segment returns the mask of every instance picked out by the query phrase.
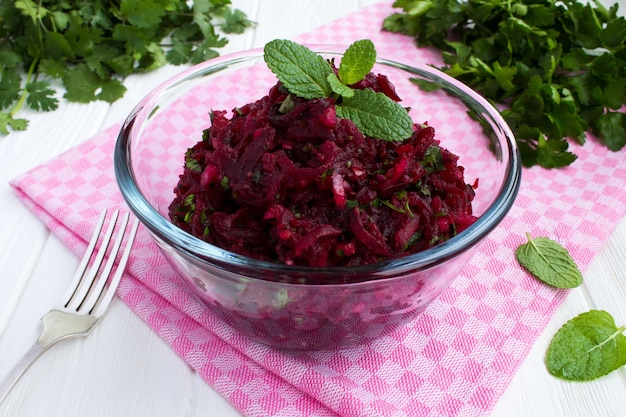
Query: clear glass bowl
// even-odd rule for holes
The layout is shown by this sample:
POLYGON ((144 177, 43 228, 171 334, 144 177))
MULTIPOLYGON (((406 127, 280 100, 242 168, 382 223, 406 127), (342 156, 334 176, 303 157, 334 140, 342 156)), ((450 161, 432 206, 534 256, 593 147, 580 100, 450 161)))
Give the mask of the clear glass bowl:
MULTIPOLYGON (((187 284, 190 291, 227 324, 261 342, 284 349, 320 350, 368 342, 392 331, 421 312, 450 284, 473 254, 477 246, 504 218, 514 202, 521 181, 521 164, 514 136, 496 109, 471 89, 429 66, 398 57, 379 56, 374 71, 388 76, 415 122, 426 122, 434 128, 441 145, 460 156, 459 164, 465 167, 466 182, 471 184, 478 177, 479 184, 473 206, 478 221, 455 237, 428 250, 406 257, 358 267, 317 268, 292 266, 256 260, 221 249, 184 232, 169 221, 167 211, 184 162, 183 154, 200 139, 203 130, 210 126, 210 110, 229 110, 261 98, 277 80, 264 64, 262 48, 214 59, 190 68, 157 87, 136 106, 121 128, 114 154, 115 171, 120 190, 129 206, 153 237, 165 256, 187 284), (411 78, 423 79, 440 87, 436 91, 424 92, 411 82, 411 78)), ((339 63, 344 46, 310 46, 318 53, 339 63)))

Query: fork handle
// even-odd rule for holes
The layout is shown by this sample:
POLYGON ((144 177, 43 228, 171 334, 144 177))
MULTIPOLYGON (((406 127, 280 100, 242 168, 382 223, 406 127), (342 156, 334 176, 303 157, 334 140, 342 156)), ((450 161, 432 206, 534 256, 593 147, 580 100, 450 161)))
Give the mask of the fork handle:
POLYGON ((46 351, 49 346, 43 346, 36 342, 31 347, 8 373, 0 383, 0 403, 3 402, 7 395, 19 380, 35 361, 40 357, 42 353, 46 351))
POLYGON ((39 357, 51 346, 64 339, 87 334, 93 327, 97 323, 98 319, 90 315, 78 315, 56 310, 51 310, 41 319, 43 327, 42 333, 36 343, 28 350, 0 383, 0 403, 2 403, 7 395, 22 376, 39 357))

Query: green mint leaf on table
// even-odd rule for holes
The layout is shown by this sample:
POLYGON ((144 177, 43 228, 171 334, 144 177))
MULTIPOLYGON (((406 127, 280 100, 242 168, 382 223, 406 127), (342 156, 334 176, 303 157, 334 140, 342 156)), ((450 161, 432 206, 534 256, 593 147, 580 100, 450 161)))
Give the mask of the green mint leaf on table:
POLYGON ((373 43, 367 39, 358 40, 349 46, 341 60, 338 72, 338 76, 342 83, 346 85, 352 85, 362 80, 372 69, 376 60, 376 52, 373 43))
POLYGON ((366 89, 362 90, 354 90, 354 95, 351 97, 344 97, 341 105, 337 105, 337 114, 339 117, 351 119, 359 128, 362 132, 371 137, 394 141, 401 141, 409 137, 413 131, 413 123, 406 110, 401 106, 383 94, 366 89))
POLYGON ((59 2, 38 2, 30 0, 0 2, 0 59, 1 65, 0 81, 0 134, 9 134, 11 130, 24 130, 27 126, 26 120, 15 117, 24 105, 36 111, 52 111, 58 107, 58 100, 49 85, 51 79, 62 80, 64 89, 62 93, 65 100, 84 103, 96 100, 112 102, 122 97, 126 91, 121 81, 128 75, 150 71, 168 63, 174 65, 195 64, 218 55, 217 49, 226 45, 227 41, 220 33, 240 33, 253 24, 243 12, 232 8, 230 0, 195 0, 191 2, 180 0, 120 0, 114 8, 107 3, 70 0, 59 2))
POLYGON ((268 66, 291 94, 306 99, 333 97, 336 102, 336 109, 338 117, 352 120, 365 135, 385 140, 403 141, 413 134, 413 123, 406 109, 382 93, 377 93, 370 89, 354 89, 350 87, 363 79, 372 69, 376 59, 376 53, 373 43, 368 40, 359 40, 350 45, 343 56, 336 75, 328 61, 308 48, 288 40, 274 40, 265 45, 264 58, 268 66))
POLYGON ((611 150, 618 151, 626 147, 626 121, 621 110, 626 104, 626 19, 618 14, 618 4, 608 9, 597 2, 566 0, 559 2, 528 2, 524 0, 501 2, 477 0, 398 0, 394 4, 400 11, 389 16, 383 21, 383 29, 415 37, 419 47, 435 47, 440 51, 444 64, 440 69, 471 87, 493 102, 507 108, 502 113, 520 143, 523 164, 527 166, 538 165, 548 168, 563 168, 576 160, 576 155, 568 149, 571 140, 583 144, 587 133, 591 131, 611 150))
POLYGON ((516 251, 515 255, 519 263, 534 276, 545 283, 554 287, 563 288, 575 288, 582 284, 582 275, 574 261, 566 249, 551 239, 540 237, 533 239, 527 234, 528 242, 519 246, 516 251))
POLYGON ((552 340, 547 352, 546 361, 549 372, 553 375, 567 380, 582 381, 589 381, 605 375, 625 365, 626 361, 626 338, 624 334, 625 327, 617 327, 613 318, 609 313, 601 310, 592 310, 576 317, 567 322, 557 333, 552 340))
POLYGON ((328 75, 333 71, 329 63, 321 56, 307 48, 294 42, 278 39, 267 43, 264 49, 264 59, 270 69, 290 92, 295 95, 307 99, 329 97, 332 91, 328 81, 328 75))

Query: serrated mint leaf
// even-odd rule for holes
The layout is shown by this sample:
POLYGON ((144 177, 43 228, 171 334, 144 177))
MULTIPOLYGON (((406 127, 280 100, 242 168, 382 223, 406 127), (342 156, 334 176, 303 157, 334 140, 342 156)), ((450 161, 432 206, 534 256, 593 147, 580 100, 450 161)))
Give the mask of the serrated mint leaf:
POLYGON ((376 60, 376 52, 373 43, 367 39, 358 40, 349 46, 341 60, 338 72, 339 78, 343 84, 350 85, 354 84, 360 81, 371 71, 376 60))
POLYGON ((626 337, 623 333, 626 327, 617 328, 613 317, 607 312, 600 310, 591 310, 576 317, 567 322, 555 335, 548 349, 546 357, 547 368, 552 375, 568 380, 583 381, 589 381, 610 373, 626 364, 626 337))
POLYGON ((266 44, 264 51, 264 58, 269 68, 292 94, 306 99, 328 97, 332 91, 327 79, 332 70, 328 62, 322 57, 304 46, 288 40, 275 40, 266 44))
POLYGON ((394 141, 401 141, 406 139, 412 135, 413 131, 413 123, 406 109, 383 94, 367 89, 355 90, 353 97, 344 97, 340 105, 337 105, 337 115, 342 118, 346 118, 352 120, 363 133, 368 136, 385 140, 394 141))
POLYGON ((354 90, 341 82, 335 73, 331 72, 328 76, 327 79, 332 90, 336 94, 340 95, 344 97, 352 97, 354 94, 354 90))
POLYGON ((549 285, 560 288, 574 288, 578 286, 582 283, 582 275, 574 261, 566 249, 553 240, 544 237, 540 237, 533 239, 527 234, 528 242, 519 246, 516 251, 515 255, 519 263, 533 275, 540 280, 549 285))

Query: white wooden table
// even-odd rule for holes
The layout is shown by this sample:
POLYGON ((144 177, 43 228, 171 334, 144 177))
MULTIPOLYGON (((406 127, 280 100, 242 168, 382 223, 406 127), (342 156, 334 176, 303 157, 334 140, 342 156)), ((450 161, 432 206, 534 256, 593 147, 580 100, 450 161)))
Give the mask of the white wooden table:
MULTIPOLYGON (((198 376, 119 299, 115 299, 105 318, 89 337, 58 345, 40 359, 0 406, 0 417, 60 416, 65 417, 114 417, 239 416, 238 412, 198 376)), ((130 77, 125 81, 128 91, 125 97, 113 105, 98 103, 83 105, 63 103, 57 112, 46 114, 23 113, 31 120, 29 130, 0 138, 0 376, 5 375, 10 367, 38 336, 41 316, 61 297, 79 261, 19 201, 8 185, 9 180, 87 139, 110 125, 123 119, 137 102, 155 85, 182 70, 178 67, 167 67, 150 74, 130 77)), ((552 335, 568 319, 592 308, 601 308, 611 312, 619 324, 626 324, 626 217, 621 222, 585 273, 586 284, 572 291, 538 340, 509 387, 492 412, 493 417, 561 416, 566 417, 614 417, 626 415, 626 368, 598 380, 587 383, 568 383, 549 376, 544 365, 544 355, 552 335)), ((232 36, 222 54, 261 46, 274 38, 291 38, 377 1, 373 0, 239 0, 232 3, 259 24, 242 35, 232 36)), ((621 13, 626 10, 626 0, 619 0, 621 13)))

